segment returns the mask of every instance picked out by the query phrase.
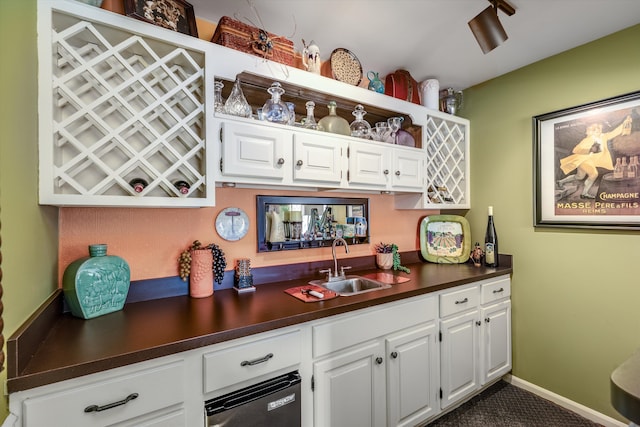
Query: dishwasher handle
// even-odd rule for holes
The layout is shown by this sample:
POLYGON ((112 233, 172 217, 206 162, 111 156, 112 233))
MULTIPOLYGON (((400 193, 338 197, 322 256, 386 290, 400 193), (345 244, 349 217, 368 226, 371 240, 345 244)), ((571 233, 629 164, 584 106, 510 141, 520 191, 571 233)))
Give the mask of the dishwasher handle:
POLYGON ((301 377, 298 371, 294 371, 256 384, 210 400, 205 403, 206 412, 208 416, 228 410, 260 398, 297 385, 301 383, 301 377))

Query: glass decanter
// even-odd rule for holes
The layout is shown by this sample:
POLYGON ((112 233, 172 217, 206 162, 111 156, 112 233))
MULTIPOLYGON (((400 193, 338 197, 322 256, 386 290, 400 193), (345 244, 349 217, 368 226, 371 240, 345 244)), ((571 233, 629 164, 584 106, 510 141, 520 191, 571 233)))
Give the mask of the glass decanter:
POLYGON ((276 123, 287 124, 289 121, 290 115, 289 110, 285 102, 283 102, 281 98, 285 91, 284 90, 279 82, 273 82, 267 91, 272 97, 265 102, 262 110, 265 120, 276 123))
POLYGON ((371 127, 369 123, 362 118, 366 115, 366 112, 361 104, 357 104, 352 114, 357 118, 350 124, 351 136, 358 137, 366 139, 370 138, 371 127))
POLYGON ((214 109, 215 113, 225 113, 225 103, 222 96, 222 91, 224 84, 220 81, 216 80, 214 83, 214 109))
POLYGON ((252 115, 252 111, 251 107, 248 103, 242 91, 241 86, 240 80, 236 79, 233 87, 231 93, 225 103, 225 108, 224 106, 225 113, 242 117, 249 117, 252 115))
POLYGON ((398 132, 401 128, 402 122, 404 121, 404 117, 392 117, 387 120, 390 131, 390 140, 389 142, 396 144, 397 142, 397 134, 398 132))
POLYGON ((321 119, 318 123, 322 128, 325 131, 332 133, 340 134, 345 135, 351 135, 351 130, 349 124, 347 120, 337 115, 336 111, 337 105, 335 101, 330 101, 328 104, 329 114, 321 119))
POLYGON ((309 101, 305 104, 307 112, 307 115, 304 121, 303 127, 307 129, 320 130, 320 127, 316 121, 314 115, 315 104, 313 101, 309 101))

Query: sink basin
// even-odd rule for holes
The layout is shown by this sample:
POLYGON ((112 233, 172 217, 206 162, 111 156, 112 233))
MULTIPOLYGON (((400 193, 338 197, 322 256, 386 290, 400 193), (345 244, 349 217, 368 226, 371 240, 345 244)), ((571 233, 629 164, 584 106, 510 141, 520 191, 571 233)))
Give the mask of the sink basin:
POLYGON ((356 295, 377 290, 390 288, 392 286, 382 282, 358 276, 346 276, 343 280, 330 281, 330 282, 319 280, 310 281, 309 284, 317 285, 333 291, 342 296, 347 296, 356 295))

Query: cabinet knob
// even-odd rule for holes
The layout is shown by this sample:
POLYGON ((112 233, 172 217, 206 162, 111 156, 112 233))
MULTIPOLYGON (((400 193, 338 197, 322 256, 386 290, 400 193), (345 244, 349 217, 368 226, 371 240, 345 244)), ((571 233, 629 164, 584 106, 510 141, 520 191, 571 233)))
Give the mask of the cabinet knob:
POLYGON ((303 161, 302 160, 298 160, 296 163, 297 166, 301 166, 303 165, 303 161))
POLYGON ((284 158, 279 158, 277 162, 278 165, 283 165, 285 162, 284 158))
POLYGON ((379 365, 383 363, 383 358, 381 357, 377 357, 375 360, 376 363, 379 364, 379 365))
POLYGON ((485 318, 485 322, 488 323, 490 323, 490 318, 488 317, 489 318, 485 318))
POLYGON ((387 169, 386 168, 383 172, 384 175, 388 175, 389 174, 389 170, 387 169))
POLYGON ((396 171, 395 174, 396 176, 400 176, 401 172, 400 174, 400 171, 396 171))
POLYGON ((481 326, 481 321, 476 321, 476 325, 479 326, 481 326))
POLYGON ((391 356, 394 360, 395 359, 398 357, 398 353, 395 351, 394 350, 391 354, 391 356))

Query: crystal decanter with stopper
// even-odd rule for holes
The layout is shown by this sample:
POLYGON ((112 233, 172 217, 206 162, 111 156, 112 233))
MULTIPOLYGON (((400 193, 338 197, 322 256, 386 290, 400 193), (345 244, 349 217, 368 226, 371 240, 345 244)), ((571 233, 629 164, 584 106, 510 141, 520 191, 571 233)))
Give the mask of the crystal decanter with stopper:
POLYGON ((240 80, 236 79, 233 87, 231 93, 225 103, 225 113, 242 117, 250 117, 252 113, 251 107, 248 103, 242 91, 241 86, 240 80))
POLYGON ((337 115, 336 112, 337 105, 335 101, 330 101, 328 104, 329 114, 321 119, 318 123, 324 131, 337 134, 347 135, 347 136, 351 135, 351 130, 349 124, 347 120, 337 115))
POLYGON ((287 124, 289 121, 290 115, 288 107, 285 102, 282 101, 281 97, 285 92, 280 83, 275 81, 266 91, 271 95, 271 99, 268 99, 263 106, 262 111, 265 120, 276 123, 287 124))
POLYGON ((366 112, 361 104, 357 104, 352 114, 357 118, 350 124, 351 136, 369 139, 370 135, 371 127, 369 123, 363 119, 366 112))
POLYGON ((214 83, 214 111, 217 113, 225 113, 225 104, 222 95, 222 91, 224 84, 220 81, 216 80, 214 83))
POLYGON ((307 129, 318 130, 322 130, 316 121, 314 115, 315 104, 313 101, 309 101, 305 104, 307 112, 307 115, 304 121, 303 127, 307 129))

